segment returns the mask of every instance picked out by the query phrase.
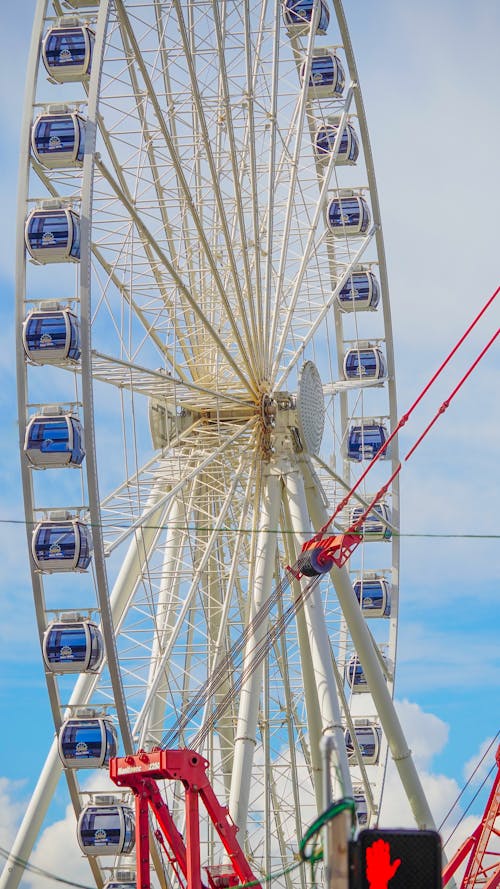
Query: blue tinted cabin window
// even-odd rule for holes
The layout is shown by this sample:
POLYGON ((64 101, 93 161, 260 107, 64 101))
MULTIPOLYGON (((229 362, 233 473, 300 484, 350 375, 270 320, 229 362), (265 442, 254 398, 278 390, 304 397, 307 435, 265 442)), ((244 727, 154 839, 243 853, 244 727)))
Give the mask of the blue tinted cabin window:
POLYGON ((70 340, 68 354, 68 359, 77 360, 80 358, 81 350, 80 327, 78 319, 71 313, 70 322, 70 340))
MULTIPOLYGON (((338 57, 330 53, 324 55, 312 57, 309 80, 309 89, 317 89, 330 95, 339 97, 342 95, 345 84, 345 73, 338 57)), ((304 79, 305 63, 301 71, 301 78, 304 79)))
POLYGON ((81 813, 78 826, 78 840, 81 848, 88 854, 127 854, 132 851, 135 841, 134 815, 131 808, 124 806, 88 806, 81 813))
POLYGON ((96 626, 90 624, 89 628, 91 643, 91 647, 89 665, 89 669, 91 670, 98 666, 102 660, 104 647, 102 635, 96 626))
POLYGON ((124 825, 125 829, 124 834, 124 847, 123 851, 126 853, 132 851, 135 844, 135 819, 133 811, 129 808, 124 808, 124 825))
MULTIPOLYGON (((349 433, 348 446, 348 455, 349 459, 360 461, 374 458, 382 448, 387 439, 387 433, 385 427, 379 424, 364 424, 359 426, 352 426, 349 433)), ((385 459, 389 457, 387 448, 380 457, 385 459)))
POLYGON ((57 210, 35 211, 28 219, 26 229, 26 245, 33 258, 42 262, 63 261, 71 257, 75 260, 80 259, 80 228, 79 217, 72 210, 57 210))
POLYGON ((105 726, 106 738, 106 762, 117 755, 117 741, 116 734, 113 728, 109 722, 105 720, 104 722, 105 726))
POLYGON ((77 317, 70 310, 59 310, 55 311, 37 311, 30 313, 25 322, 23 332, 23 339, 25 351, 28 357, 35 361, 44 362, 71 360, 75 361, 79 360, 81 354, 80 335, 80 326, 77 317))
POLYGON ((41 560, 60 559, 73 560, 76 552, 77 541, 74 526, 71 523, 63 525, 53 525, 40 527, 37 532, 34 546, 37 558, 41 560))
POLYGON ((69 430, 65 417, 60 420, 40 420, 35 422, 30 431, 30 435, 29 446, 34 447, 39 446, 40 450, 47 452, 67 452, 69 444, 69 430))
MULTIPOLYGON (((286 26, 308 26, 312 20, 314 8, 314 0, 284 0, 283 9, 284 19, 286 26)), ((324 0, 320 0, 320 15, 317 29, 318 33, 326 33, 329 23, 329 10, 324 0)))
POLYGON ((57 166, 59 160, 62 165, 69 162, 83 162, 85 143, 85 130, 82 119, 77 114, 59 114, 40 116, 35 123, 33 131, 32 142, 34 153, 41 162, 47 161, 51 165, 57 166))
POLYGON ((89 529, 84 523, 73 521, 58 523, 50 522, 42 523, 35 529, 32 548, 35 561, 40 568, 47 570, 64 570, 66 565, 70 570, 75 569, 83 570, 87 568, 91 559, 92 544, 89 529))
POLYGON ((378 282, 374 275, 370 272, 356 272, 348 279, 339 292, 338 298, 344 309, 354 308, 363 309, 375 309, 379 303, 380 293, 378 282))
POLYGON ((389 586, 385 578, 356 580, 353 587, 356 596, 362 607, 363 612, 369 616, 371 612, 373 616, 389 616, 390 612, 390 597, 389 586))
POLYGON ((381 379, 385 377, 386 373, 385 363, 382 355, 379 349, 374 347, 369 348, 351 349, 346 353, 344 361, 344 374, 347 379, 381 379))
POLYGON ((44 653, 48 664, 56 666, 60 664, 71 663, 86 663, 88 656, 88 641, 84 625, 82 624, 76 627, 56 626, 49 629, 46 635, 44 643, 44 653))
POLYGON ((111 743, 108 750, 108 740, 106 730, 103 725, 103 720, 98 719, 80 720, 74 719, 62 725, 60 736, 60 749, 64 763, 70 763, 85 767, 86 761, 91 760, 91 767, 98 761, 103 760, 103 764, 107 764, 109 757, 116 755, 116 745, 110 732, 109 739, 111 743))
POLYGON ((28 237, 31 248, 37 250, 45 248, 67 247, 70 235, 67 214, 63 211, 53 211, 55 212, 38 213, 31 218, 28 228, 28 237))
POLYGON ((97 625, 89 620, 84 620, 73 624, 59 623, 55 622, 46 629, 43 642, 43 656, 48 669, 58 672, 69 672, 73 673, 96 669, 102 661, 104 646, 102 635, 97 625))
MULTIPOLYGON (((359 145, 355 131, 351 125, 347 124, 344 129, 341 137, 337 157, 337 162, 344 162, 355 163, 359 155, 359 145)), ((333 150, 338 131, 338 127, 331 125, 320 128, 316 133, 314 143, 315 151, 318 157, 324 157, 326 161, 333 150)))
POLYGON ((368 809, 366 799, 364 794, 355 792, 354 795, 354 799, 356 810, 357 819, 360 826, 366 825, 368 822, 368 809))
POLYGON ((357 656, 353 656, 349 662, 347 669, 347 679, 349 685, 353 690, 356 686, 356 690, 362 690, 367 688, 367 682, 365 674, 361 664, 357 656))
MULTIPOLYGON (((361 529, 364 537, 376 539, 382 539, 389 540, 392 535, 392 531, 385 523, 391 521, 390 511, 386 505, 378 503, 373 508, 362 524, 361 529)), ((352 510, 350 523, 355 524, 364 512, 364 507, 358 506, 352 510)))
POLYGON ((366 201, 360 196, 334 198, 329 202, 327 214, 329 227, 335 233, 359 234, 367 232, 370 222, 370 213, 366 201))
POLYGON ((76 259, 80 259, 80 223, 78 218, 73 214, 72 238, 71 239, 70 255, 76 259))
POLYGON ((59 70, 63 76, 66 71, 71 76, 72 68, 77 77, 90 73, 94 34, 88 27, 81 26, 73 28, 53 28, 46 35, 43 46, 43 58, 46 69, 57 78, 59 70))
POLYGON ((82 428, 80 422, 73 418, 70 418, 70 422, 72 427, 73 437, 72 461, 80 464, 85 453, 82 447, 82 428))
MULTIPOLYGON (((369 764, 374 764, 378 759, 380 744, 380 731, 378 727, 370 726, 355 726, 355 733, 361 756, 364 761, 369 764)), ((355 750, 350 731, 346 729, 345 736, 345 741, 348 758, 354 756, 355 750)))
POLYGON ((113 853, 121 849, 122 841, 122 825, 121 810, 116 807, 96 807, 84 811, 79 830, 79 836, 82 845, 85 849, 100 848, 109 849, 113 853))
POLYGON ((35 417, 29 423, 26 434, 25 451, 31 463, 44 468, 72 465, 79 466, 84 458, 83 437, 81 424, 78 418, 63 416, 61 417, 35 417))

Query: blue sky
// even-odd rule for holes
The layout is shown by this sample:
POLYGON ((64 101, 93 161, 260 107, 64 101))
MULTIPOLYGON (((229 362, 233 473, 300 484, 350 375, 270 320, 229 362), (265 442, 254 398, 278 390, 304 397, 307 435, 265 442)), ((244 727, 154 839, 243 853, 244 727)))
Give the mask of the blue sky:
MULTIPOLYGON (((412 4, 393 0, 348 0, 345 6, 357 59, 375 157, 389 270, 400 413, 407 408, 500 280, 498 238, 500 112, 497 99, 500 10, 495 0, 471 5, 458 0, 412 4)), ((500 679, 498 597, 500 590, 500 562, 498 514, 500 421, 497 408, 500 352, 496 345, 402 473, 402 545, 401 612, 397 690, 402 719, 436 809, 452 801, 464 779, 464 769, 499 728, 500 679)), ((17 0, 15 17, 4 18, 0 40, 2 139, 0 246, 0 328, 2 332, 0 404, 0 584, 3 618, 0 630, 0 719, 3 726, 0 798, 8 814, 0 816, 0 846, 8 845, 44 760, 52 734, 31 599, 19 469, 15 384, 13 283, 18 141, 22 117, 24 77, 34 0, 17 0)), ((500 299, 443 380, 405 430, 400 443, 403 455, 500 322, 500 299)), ((62 818, 65 802, 62 789, 53 811, 53 819, 62 818)))

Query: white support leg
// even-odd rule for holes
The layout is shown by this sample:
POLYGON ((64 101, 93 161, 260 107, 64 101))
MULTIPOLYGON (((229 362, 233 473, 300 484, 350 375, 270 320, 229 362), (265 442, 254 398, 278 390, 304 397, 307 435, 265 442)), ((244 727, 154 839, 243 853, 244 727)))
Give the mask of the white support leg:
MULTIPOLYGON (((170 505, 166 517, 167 531, 164 546, 163 568, 156 612, 156 631, 153 640, 148 681, 148 688, 153 684, 161 658, 166 639, 174 623, 180 578, 179 561, 182 556, 184 535, 187 522, 182 497, 176 497, 170 505)), ((165 710, 165 697, 167 686, 167 671, 158 687, 145 718, 138 746, 149 750, 152 746, 160 744, 163 731, 163 721, 165 710)))
MULTIPOLYGON (((332 734, 335 747, 335 756, 339 773, 340 791, 343 795, 352 796, 352 786, 344 740, 344 734, 335 678, 332 663, 332 651, 328 634, 320 590, 317 586, 305 601, 304 610, 309 637, 315 682, 321 715, 323 735, 332 734)), ((310 520, 302 476, 296 468, 285 476, 285 489, 292 526, 297 546, 297 555, 310 533, 310 520)))
MULTIPOLYGON (((435 829, 434 821, 409 749, 407 744, 370 635, 354 592, 348 571, 345 566, 340 569, 334 567, 331 576, 352 640, 363 667, 374 703, 393 758, 398 771, 418 827, 422 829, 435 829)), ((318 488, 315 473, 305 460, 303 468, 310 514, 315 528, 321 528, 329 519, 318 488)))
MULTIPOLYGON (((235 741, 233 769, 229 807, 232 819, 243 833, 246 827, 249 799, 252 777, 252 769, 256 738, 263 669, 261 664, 257 669, 253 670, 241 689, 238 718, 235 741)), ((264 475, 261 489, 259 525, 256 543, 253 571, 250 576, 248 593, 251 598, 250 621, 270 596, 275 566, 276 539, 275 532, 278 526, 281 497, 281 479, 276 475, 271 475, 267 466, 263 470, 264 475)), ((247 641, 243 665, 243 671, 251 660, 253 650, 261 641, 267 631, 267 621, 263 621, 247 641)))

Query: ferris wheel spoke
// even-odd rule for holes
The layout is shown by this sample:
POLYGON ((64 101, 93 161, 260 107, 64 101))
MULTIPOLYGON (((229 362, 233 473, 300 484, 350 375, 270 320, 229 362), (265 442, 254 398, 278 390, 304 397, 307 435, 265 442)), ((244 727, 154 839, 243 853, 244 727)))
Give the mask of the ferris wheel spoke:
MULTIPOLYGON (((231 435, 218 447, 209 451, 202 460, 198 450, 188 449, 184 458, 175 458, 175 462, 180 479, 169 491, 161 496, 160 503, 166 503, 195 478, 216 462, 220 456, 234 445, 240 438, 248 441, 248 434, 254 424, 253 418, 242 427, 237 427, 236 431, 231 435), (193 467, 186 471, 186 464, 193 467)), ((135 518, 129 507, 129 486, 127 482, 112 495, 102 502, 101 507, 104 514, 108 513, 111 517, 111 523, 117 530, 117 515, 121 517, 121 521, 125 524, 125 529, 117 532, 114 538, 109 538, 104 550, 108 556, 135 531, 149 519, 154 511, 154 506, 139 517, 135 518), (123 491, 123 498, 118 495, 123 491)), ((139 473, 136 477, 140 489, 154 484, 155 479, 161 482, 162 478, 167 482, 171 481, 172 470, 163 462, 157 465, 154 475, 139 473)), ((148 467, 149 471, 157 460, 152 460, 148 467)), ((192 426, 190 433, 196 431, 192 426)))
MULTIPOLYGON (((243 153, 248 154, 250 173, 250 194, 259 196, 259 188, 257 146, 257 121, 255 96, 257 80, 261 64, 261 56, 264 38, 264 29, 268 0, 263 0, 259 22, 256 29, 255 39, 252 41, 251 19, 249 1, 245 0, 243 8, 246 78, 247 123, 243 139, 243 153)), ((266 252, 261 247, 262 239, 259 214, 259 199, 252 201, 251 210, 252 214, 251 227, 254 250, 254 272, 255 304, 258 350, 260 356, 265 358, 265 351, 263 345, 265 333, 268 329, 263 301, 264 297, 262 286, 261 254, 266 252)), ((260 371, 266 376, 267 368, 263 365, 260 371)))
MULTIPOLYGON (((127 241, 132 242, 133 234, 130 230, 125 237, 117 231, 113 242, 112 227, 101 224, 101 228, 104 232, 104 237, 98 241, 98 225, 94 226, 94 240, 91 247, 94 258, 102 267, 144 327, 144 339, 153 341, 164 357, 179 374, 184 374, 183 369, 177 367, 178 362, 173 353, 161 339, 156 328, 166 308, 176 336, 176 344, 181 351, 186 365, 192 368, 194 363, 191 338, 188 330, 194 326, 193 322, 183 325, 176 318, 176 313, 172 300, 167 297, 169 286, 162 272, 154 247, 148 238, 148 231, 143 227, 139 227, 139 234, 146 264, 155 283, 156 300, 152 300, 149 294, 143 308, 139 306, 138 300, 132 298, 128 289, 123 283, 120 276, 120 270, 126 262, 126 249, 127 241), (106 259, 105 252, 110 254, 114 251, 115 255, 112 261, 106 259), (148 321, 147 314, 152 316, 148 321)), ((119 198, 124 197, 126 201, 122 208, 127 214, 134 200, 121 176, 114 181, 121 191, 115 191, 115 196, 119 198)), ((130 249, 133 253, 136 248, 132 243, 130 249)), ((137 352, 142 347, 140 342, 136 347, 137 352)), ((164 318, 160 326, 165 327, 164 318)), ((113 183, 108 177, 108 185, 113 183)), ((103 295, 107 292, 104 286, 103 295)))
MULTIPOLYGON (((182 380, 186 375, 184 369, 178 365, 173 353, 168 347, 160 335, 161 326, 157 323, 164 308, 164 303, 162 299, 160 308, 157 302, 151 307, 151 302, 141 307, 133 297, 129 288, 119 278, 115 267, 105 257, 102 252, 94 242, 90 247, 96 263, 105 273, 107 280, 111 282, 124 301, 129 307, 144 329, 145 335, 152 343, 162 357, 182 380)), ((105 292, 106 284, 101 284, 101 290, 105 292)))
POLYGON ((373 226, 358 248, 356 252, 345 267, 340 277, 336 283, 328 298, 318 311, 318 312, 303 338, 300 345, 287 361, 287 366, 275 384, 277 389, 280 389, 284 384, 292 369, 295 368, 306 347, 310 344, 329 311, 335 303, 338 295, 352 273, 359 263, 368 246, 372 240, 376 232, 376 227, 373 226))
POLYGON ((290 162, 290 177, 287 204, 284 215, 283 232, 281 236, 279 265, 275 285, 275 303, 274 314, 271 324, 271 333, 269 340, 271 355, 275 352, 279 318, 282 310, 283 298, 284 277, 289 254, 289 243, 291 235, 292 221, 296 213, 295 197, 298 184, 299 162, 300 155, 303 150, 303 132, 306 121, 306 115, 308 103, 308 90, 307 85, 309 81, 315 33, 319 17, 319 4, 315 4, 307 42, 305 71, 298 103, 295 136, 295 145, 290 162))
MULTIPOLYGON (((143 94, 133 65, 129 64, 128 69, 135 98, 135 112, 138 116, 145 143, 149 169, 156 196, 156 202, 159 209, 170 257, 174 265, 178 265, 178 252, 175 247, 175 238, 173 225, 167 214, 167 206, 162 185, 162 178, 158 159, 155 152, 155 140, 144 109, 143 94)), ((132 199, 113 143, 112 134, 107 131, 102 113, 98 119, 101 134, 116 177, 123 191, 132 199)), ((163 300, 169 305, 166 295, 168 291, 168 284, 162 277, 152 251, 148 244, 144 242, 144 247, 150 266, 163 300)), ((126 31, 122 28, 125 58, 131 58, 131 50, 126 31)), ((183 236, 189 252, 189 231, 186 225, 184 214, 182 214, 182 224, 183 236)), ((167 96, 170 95, 168 69, 166 63, 163 67, 163 74, 167 96)), ((175 116, 169 116, 174 142, 176 141, 175 130, 175 116)), ((155 5, 159 29, 161 14, 157 4, 155 5)), ((196 292, 194 279, 190 278, 190 290, 196 292)), ((139 168, 136 175, 139 179, 145 175, 139 168)), ((175 316, 170 303, 170 313, 175 316)), ((164 36, 159 34, 159 41, 164 36)), ((179 203, 181 198, 179 189, 179 203)))
MULTIPOLYGON (((144 109, 143 94, 133 65, 129 65, 128 70, 135 99, 135 111, 139 121, 138 125, 143 135, 147 165, 142 159, 142 165, 146 166, 153 184, 155 202, 158 207, 169 255, 173 264, 178 267, 178 252, 175 246, 175 237, 173 225, 167 214, 168 203, 165 199, 159 161, 155 152, 155 140, 144 109)), ((124 194, 134 203, 134 197, 130 191, 116 151, 113 144, 112 134, 106 128, 104 115, 100 114, 98 118, 100 132, 116 178, 124 194)), ((156 259, 150 244, 143 238, 143 248, 163 304, 168 307, 171 318, 175 321, 175 311, 167 295, 169 288, 156 259)), ((188 345, 185 340, 185 332, 181 329, 177 329, 178 345, 183 349, 186 362, 190 353, 188 345)), ((125 56, 130 59, 131 51, 126 32, 122 29, 125 56)), ((144 178, 144 169, 137 168, 135 188, 140 188, 140 180, 144 178)), ((183 237, 188 238, 188 230, 183 220, 183 237)), ((190 288, 195 294, 194 281, 190 280, 190 288)), ((194 327, 194 317, 188 326, 194 327)))
MULTIPOLYGON (((249 349, 248 342, 243 340, 219 272, 217 263, 208 242, 205 229, 196 207, 196 198, 192 193, 185 176, 183 165, 178 155, 170 133, 165 123, 163 114, 150 77, 145 64, 127 12, 122 0, 115 0, 120 20, 133 49, 136 62, 141 72, 148 94, 169 153, 170 160, 174 167, 199 238, 211 270, 211 274, 240 353, 240 360, 247 365, 250 383, 245 383, 249 389, 256 382, 252 378, 253 371, 247 359, 249 349)), ((140 226, 150 242, 156 244, 155 250, 177 284, 181 293, 211 335, 215 336, 217 344, 239 377, 243 379, 236 362, 217 335, 193 296, 181 280, 177 271, 160 248, 145 227, 140 226)), ((239 281, 228 230, 224 205, 218 186, 218 179, 208 138, 206 138, 207 159, 214 175, 212 183, 224 234, 227 249, 233 271, 236 293, 239 289, 239 281)), ((176 4, 179 26, 182 36, 184 50, 190 73, 194 100, 196 104, 198 120, 204 125, 204 114, 197 88, 196 73, 193 67, 191 50, 184 23, 182 11, 176 4)), ((138 224, 137 213, 130 213, 138 224)))
POLYGON ((127 389, 150 398, 160 398, 195 414, 208 410, 215 411, 229 405, 238 405, 243 413, 248 412, 253 408, 244 398, 245 392, 240 399, 229 391, 209 389, 190 381, 184 381, 159 371, 154 371, 127 361, 93 351, 92 371, 94 379, 122 389, 127 389))
MULTIPOLYGON (((275 351, 275 360, 271 375, 272 380, 276 377, 293 321, 297 322, 296 315, 297 307, 305 274, 314 253, 318 246, 318 227, 325 211, 326 202, 331 180, 335 167, 347 117, 354 95, 354 85, 351 85, 347 92, 343 109, 339 119, 338 130, 330 155, 327 167, 321 182, 321 186, 315 209, 309 225, 307 240, 295 279, 292 283, 290 299, 282 323, 280 338, 275 351)), ((310 332, 310 319, 306 320, 306 330, 310 332)))
MULTIPOLYGON (((233 247, 233 240, 227 216, 225 201, 219 184, 220 174, 214 154, 203 102, 200 91, 195 61, 196 47, 193 47, 194 34, 188 34, 181 4, 178 0, 173 0, 190 79, 194 109, 211 175, 211 188, 217 209, 217 220, 223 236, 228 262, 232 275, 232 280, 244 334, 243 342, 238 335, 239 344, 243 355, 246 350, 252 357, 252 365, 257 371, 258 363, 254 348, 257 334, 252 303, 253 288, 251 281, 248 259, 248 248, 238 170, 238 159, 233 127, 231 105, 227 73, 224 60, 224 45, 218 3, 212 3, 213 20, 218 50, 218 70, 219 84, 222 94, 220 113, 224 115, 224 125, 228 135, 229 145, 229 160, 233 183, 233 197, 238 225, 239 245, 242 256, 247 297, 245 301, 238 267, 233 247), (248 308, 250 308, 250 326, 248 316, 248 308)), ((227 314, 230 319, 232 312, 226 307, 227 314)), ((231 324, 234 331, 237 325, 231 324)))
MULTIPOLYGON (((202 323, 204 330, 218 348, 243 384, 247 390, 252 391, 251 382, 243 375, 237 362, 220 337, 213 326, 180 277, 177 271, 171 264, 163 250, 147 227, 134 206, 120 189, 118 184, 101 161, 96 161, 99 170, 106 179, 122 202, 123 206, 127 208, 130 215, 141 234, 149 243, 170 274, 182 294, 202 323)), ((244 350, 241 354, 241 361, 246 363, 244 350)))
MULTIPOLYGON (((198 594, 200 582, 217 545, 218 536, 224 524, 237 488, 240 482, 244 467, 244 461, 236 471, 224 501, 220 504, 217 520, 213 529, 202 548, 199 561, 193 574, 191 584, 179 609, 175 622, 170 631, 157 661, 155 673, 150 679, 148 692, 141 710, 137 717, 134 729, 135 734, 140 733, 147 713, 166 674, 167 667, 171 660, 173 648, 177 641, 179 634, 184 628, 187 614, 192 607, 198 594)), ((184 707, 188 701, 184 701, 184 707)))
MULTIPOLYGON (((253 279, 249 259, 249 242, 244 214, 245 207, 242 190, 242 178, 240 157, 244 159, 245 139, 243 135, 242 146, 239 153, 234 130, 231 99, 224 53, 224 38, 217 0, 212 0, 212 6, 220 67, 220 79, 222 95, 221 103, 225 113, 224 124, 228 137, 234 192, 235 209, 234 222, 239 234, 239 244, 243 265, 244 291, 238 285, 238 302, 245 328, 247 343, 252 352, 253 362, 260 375, 262 371, 262 352, 261 329, 257 322, 255 304, 255 298, 259 303, 260 291, 260 275, 259 252, 256 237, 259 215, 259 195, 257 186, 255 147, 255 131, 252 106, 249 98, 248 137, 247 148, 253 199, 251 203, 255 269, 253 279)), ((250 96, 252 72, 248 28, 245 25, 245 47, 247 90, 247 95, 250 96)), ((244 2, 244 22, 248 22, 248 3, 244 2)), ((231 245, 234 241, 234 231, 228 240, 231 245)))
MULTIPOLYGON (((155 3, 155 18, 158 37, 158 61, 163 81, 163 85, 168 112, 168 117, 172 141, 177 153, 179 149, 179 138, 177 132, 177 127, 175 109, 175 96, 170 77, 169 52, 166 42, 166 35, 169 18, 163 16, 163 10, 159 3, 155 3)), ((178 199, 178 204, 181 209, 181 220, 180 227, 182 241, 185 245, 186 256, 191 257, 195 255, 194 242, 195 240, 187 222, 187 203, 178 178, 176 178, 175 186, 178 199)), ((189 279, 189 286, 192 293, 196 294, 198 289, 193 261, 187 263, 187 271, 189 279)), ((176 255, 172 251, 172 256, 176 255)))

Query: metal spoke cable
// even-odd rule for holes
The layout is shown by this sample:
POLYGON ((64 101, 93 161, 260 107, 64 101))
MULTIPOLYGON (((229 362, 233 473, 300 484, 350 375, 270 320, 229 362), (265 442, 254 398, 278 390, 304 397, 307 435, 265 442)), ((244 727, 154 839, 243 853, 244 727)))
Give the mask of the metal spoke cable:
POLYGON ((284 632, 293 617, 302 606, 319 581, 320 577, 314 577, 284 612, 260 642, 252 649, 251 658, 239 677, 234 681, 231 689, 220 702, 205 725, 195 737, 194 746, 201 746, 229 705, 234 698, 235 694, 240 691, 243 684, 262 662, 273 645, 284 632))
MULTIPOLYGON (((273 607, 290 586, 302 560, 300 558, 294 567, 288 570, 271 595, 248 624, 210 676, 201 687, 172 728, 163 736, 160 746, 164 748, 171 746, 190 721, 227 679, 228 669, 234 670, 236 656, 241 654, 248 640, 268 617, 273 607)), ((287 626, 292 617, 303 604, 319 579, 315 576, 299 594, 261 642, 254 649, 254 654, 245 674, 249 675, 258 665, 274 642, 287 626)), ((223 712, 235 693, 233 689, 216 710, 223 712)), ((239 683, 245 678, 242 672, 239 683)))

